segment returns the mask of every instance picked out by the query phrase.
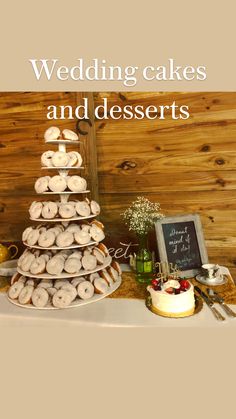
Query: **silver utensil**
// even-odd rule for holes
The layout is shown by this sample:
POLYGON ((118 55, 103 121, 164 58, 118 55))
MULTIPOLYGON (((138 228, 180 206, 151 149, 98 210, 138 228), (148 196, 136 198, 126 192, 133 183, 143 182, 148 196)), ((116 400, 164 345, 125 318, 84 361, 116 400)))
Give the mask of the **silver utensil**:
POLYGON ((236 313, 225 303, 223 298, 218 295, 213 289, 209 289, 209 287, 207 290, 208 294, 212 299, 214 301, 220 304, 221 306, 224 310, 228 316, 232 317, 236 317, 236 313))
POLYGON ((217 320, 222 321, 226 320, 225 319, 225 317, 214 307, 214 303, 209 296, 202 291, 199 287, 195 286, 195 289, 198 293, 201 296, 208 306, 217 320))

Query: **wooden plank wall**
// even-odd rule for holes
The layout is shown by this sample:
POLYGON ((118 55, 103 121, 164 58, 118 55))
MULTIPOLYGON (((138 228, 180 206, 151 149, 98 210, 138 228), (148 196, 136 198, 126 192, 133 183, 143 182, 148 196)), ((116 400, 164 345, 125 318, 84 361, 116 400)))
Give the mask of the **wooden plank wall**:
MULTIPOLYGON (((118 120, 96 121, 96 127, 100 200, 103 208, 102 220, 107 225, 110 238, 115 244, 120 241, 128 242, 127 231, 121 220, 120 214, 132 201, 138 195, 145 195, 151 200, 160 202, 163 212, 167 215, 198 212, 202 220, 210 260, 232 266, 236 266, 236 93, 143 93, 139 92, 125 93, 95 93, 95 105, 102 104, 102 98, 107 97, 110 106, 114 105, 139 104, 146 106, 150 105, 171 104, 174 99, 179 106, 184 104, 189 106, 191 117, 187 120, 173 120, 169 117, 165 120, 118 120)), ((131 234, 129 240, 134 240, 131 234)))
MULTIPOLYGON (((118 246, 120 241, 124 242, 135 241, 134 237, 128 233, 119 214, 141 193, 152 200, 160 202, 164 213, 168 215, 197 212, 201 215, 209 254, 212 261, 223 263, 232 267, 236 265, 236 93, 148 93, 134 92, 120 93, 94 93, 94 106, 101 104, 103 97, 107 97, 109 105, 151 105, 170 104, 175 100, 178 105, 185 104, 189 106, 191 117, 187 120, 174 121, 168 116, 166 120, 107 120, 95 122, 97 144, 99 197, 102 208, 101 220, 106 224, 106 230, 109 243, 118 246)), ((40 155, 45 149, 42 137, 44 130, 53 123, 46 120, 46 109, 49 104, 77 106, 81 99, 81 93, 0 93, 0 217, 1 241, 19 240, 23 229, 28 225, 28 205, 35 197, 33 186, 35 180, 40 174, 40 155)), ((62 127, 75 128, 75 120, 63 120, 55 123, 62 127)), ((90 152, 87 148, 86 162, 90 162, 90 152)))

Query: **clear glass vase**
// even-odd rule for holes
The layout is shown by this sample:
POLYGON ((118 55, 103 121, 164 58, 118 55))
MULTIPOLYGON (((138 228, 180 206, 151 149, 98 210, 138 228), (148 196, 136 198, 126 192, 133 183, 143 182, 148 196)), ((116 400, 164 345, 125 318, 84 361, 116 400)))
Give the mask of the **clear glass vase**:
POLYGON ((147 234, 143 234, 138 236, 139 242, 139 249, 136 255, 136 278, 138 282, 142 283, 146 283, 148 284, 152 280, 153 270, 153 262, 152 253, 149 251, 148 246, 148 238, 147 234))

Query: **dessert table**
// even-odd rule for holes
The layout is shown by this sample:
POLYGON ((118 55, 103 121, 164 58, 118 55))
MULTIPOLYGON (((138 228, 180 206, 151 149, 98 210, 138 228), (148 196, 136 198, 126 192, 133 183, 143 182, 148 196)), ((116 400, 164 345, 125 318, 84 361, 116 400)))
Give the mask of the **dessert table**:
MULTIPOLYGON (((217 321, 208 307, 204 303, 201 311, 194 315, 186 318, 166 318, 158 316, 149 311, 145 305, 146 287, 136 283, 133 272, 124 271, 122 284, 118 290, 112 295, 94 304, 90 304, 79 308, 74 308, 66 310, 45 311, 37 310, 32 310, 15 306, 9 302, 4 291, 4 287, 2 287, 0 295, 0 326, 7 326, 20 324, 21 327, 25 325, 42 326, 46 326, 53 325, 57 326, 64 325, 69 325, 73 327, 93 326, 102 327, 147 327, 151 328, 180 327, 193 327, 197 328, 201 327, 236 328, 236 318, 229 318, 217 304, 217 308, 225 315, 226 320, 223 322, 217 321)), ((230 307, 236 311, 236 287, 231 277, 226 284, 216 288, 224 296, 225 300, 230 307)), ((203 290, 205 286, 201 286, 203 290)))

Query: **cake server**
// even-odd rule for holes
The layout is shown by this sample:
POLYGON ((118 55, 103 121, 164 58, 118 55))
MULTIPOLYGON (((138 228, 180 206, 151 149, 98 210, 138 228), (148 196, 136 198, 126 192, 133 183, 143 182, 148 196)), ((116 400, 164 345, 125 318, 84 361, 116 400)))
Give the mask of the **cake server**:
POLYGON ((209 296, 202 291, 199 287, 195 286, 195 289, 200 296, 201 296, 208 306, 214 315, 216 319, 220 321, 224 321, 225 319, 225 317, 214 307, 214 303, 209 296))
POLYGON ((212 289, 207 288, 209 289, 207 289, 208 294, 215 302, 219 303, 224 310, 228 316, 232 317, 236 317, 236 313, 225 303, 223 298, 217 294, 217 292, 212 289))

